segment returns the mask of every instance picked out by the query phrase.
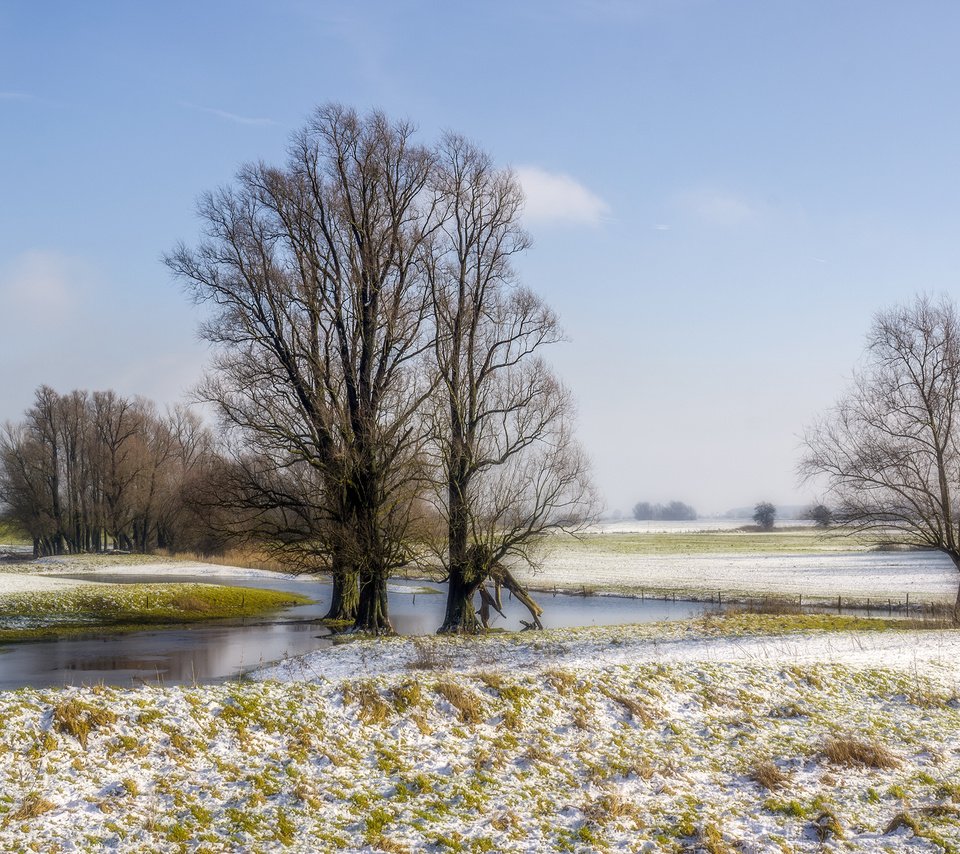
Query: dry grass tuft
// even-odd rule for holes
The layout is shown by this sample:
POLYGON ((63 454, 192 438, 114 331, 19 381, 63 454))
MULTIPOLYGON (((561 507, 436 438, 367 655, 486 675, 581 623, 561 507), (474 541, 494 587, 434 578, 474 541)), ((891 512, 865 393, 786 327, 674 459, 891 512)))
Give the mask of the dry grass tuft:
POLYGON ((411 641, 413 656, 407 664, 408 669, 419 670, 436 670, 441 669, 449 663, 447 659, 440 651, 436 641, 420 637, 413 637, 411 641))
POLYGON ((479 694, 452 681, 444 681, 434 684, 434 691, 445 699, 457 710, 461 722, 471 724, 477 724, 483 721, 486 716, 485 704, 479 694))
POLYGON ((651 726, 654 721, 654 717, 648 705, 641 700, 621 694, 606 690, 601 692, 609 699, 624 708, 632 720, 641 722, 646 726, 651 726))
POLYGON ((86 749, 89 734, 97 728, 115 723, 117 719, 116 714, 108 709, 96 708, 83 703, 76 699, 68 699, 53 707, 53 725, 59 731, 74 736, 86 749))
POLYGON ((598 825, 603 826, 609 823, 625 819, 640 819, 641 811, 637 805, 614 792, 608 792, 588 803, 581 809, 586 819, 598 825))
POLYGON ((36 794, 30 794, 15 811, 10 814, 11 820, 23 820, 37 817, 55 809, 56 805, 50 801, 36 794))
POLYGON ((387 854, 411 854, 411 849, 389 837, 380 834, 370 840, 370 845, 375 851, 384 852, 387 854))
POLYGON ((390 693, 394 709, 400 714, 402 714, 412 707, 416 707, 420 704, 422 696, 422 690, 420 684, 414 681, 407 681, 392 688, 390 693))
POLYGON ((343 688, 343 698, 345 705, 355 701, 359 705, 358 718, 366 724, 378 724, 384 722, 393 710, 392 705, 381 697, 375 685, 366 681, 351 683, 346 683, 343 688))
POLYGON ((206 554, 198 552, 177 555, 177 557, 183 557, 210 564, 267 570, 286 573, 291 572, 291 565, 273 558, 264 552, 249 548, 226 549, 222 554, 206 554))
POLYGON ((775 791, 785 786, 789 778, 773 761, 765 760, 755 765, 750 774, 751 779, 767 790, 775 791))
POLYGON ((823 752, 828 761, 835 764, 853 767, 866 767, 878 769, 891 769, 899 767, 900 761, 897 757, 884 747, 874 742, 863 741, 849 736, 830 738, 824 746, 823 752))
POLYGON ((556 690, 558 694, 567 695, 576 687, 578 681, 575 674, 567 670, 555 669, 550 669, 545 674, 547 682, 556 690))
POLYGON ((483 671, 476 674, 480 681, 489 688, 499 693, 506 683, 502 674, 496 671, 483 671))

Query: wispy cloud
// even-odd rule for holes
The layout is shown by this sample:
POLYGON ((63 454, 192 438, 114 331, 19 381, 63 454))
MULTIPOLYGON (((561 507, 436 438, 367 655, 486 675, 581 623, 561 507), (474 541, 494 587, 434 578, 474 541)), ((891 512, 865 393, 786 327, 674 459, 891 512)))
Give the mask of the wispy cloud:
POLYGON ((516 167, 515 172, 523 188, 526 199, 524 215, 528 221, 558 222, 576 224, 599 225, 610 213, 610 208, 606 201, 569 175, 552 172, 533 166, 516 167))
POLYGON ((33 96, 28 93, 16 91, 0 91, 0 101, 23 101, 32 100, 33 96))
POLYGON ((215 116, 218 118, 238 124, 250 126, 265 126, 276 125, 275 121, 269 118, 261 117, 251 117, 238 114, 217 108, 203 106, 182 101, 182 105, 188 108, 215 116))
POLYGON ((675 198, 676 206, 686 213, 690 214, 710 224, 725 227, 735 227, 760 219, 762 207, 738 194, 713 188, 702 188, 682 193, 675 198))

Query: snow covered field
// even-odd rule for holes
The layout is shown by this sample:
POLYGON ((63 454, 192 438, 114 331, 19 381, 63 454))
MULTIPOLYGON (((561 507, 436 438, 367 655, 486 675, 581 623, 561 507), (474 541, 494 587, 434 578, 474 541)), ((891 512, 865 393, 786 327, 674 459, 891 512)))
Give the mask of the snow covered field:
MULTIPOLYGON (((728 519, 705 518, 688 521, 662 521, 623 519, 614 521, 608 520, 593 525, 585 530, 589 533, 619 534, 626 533, 686 533, 702 531, 731 531, 754 524, 752 519, 728 519)), ((778 520, 778 525, 791 527, 814 528, 814 522, 809 520, 778 520)))
POLYGON ((42 558, 23 564, 13 564, 15 571, 37 573, 48 576, 54 576, 60 574, 111 575, 128 570, 132 573, 159 576, 200 576, 242 578, 264 578, 277 577, 277 573, 267 570, 231 566, 188 560, 167 560, 141 555, 89 554, 42 558))
POLYGON ((11 850, 448 852, 639 851, 847 851, 940 852, 960 846, 960 715, 956 632, 803 633, 775 638, 724 634, 722 619, 680 627, 584 630, 471 640, 374 640, 336 648, 300 667, 267 672, 297 681, 230 684, 183 689, 22 691, 0 697, 0 849, 11 850))
POLYGON ((750 624, 764 627, 765 631, 726 635, 736 622, 722 618, 630 626, 557 629, 548 632, 476 639, 399 638, 344 644, 270 665, 248 675, 257 680, 312 681, 393 675, 421 667, 425 659, 437 667, 454 667, 459 671, 481 671, 493 665, 527 672, 557 666, 576 668, 580 671, 624 665, 712 663, 723 664, 763 664, 777 667, 833 663, 853 668, 873 668, 881 666, 907 673, 960 681, 960 631, 931 629, 915 630, 784 632, 777 627, 785 620, 772 615, 748 615, 742 618, 750 624))
POLYGON ((805 601, 837 599, 880 602, 890 599, 902 602, 909 592, 911 601, 953 601, 960 577, 949 559, 935 552, 828 551, 798 554, 769 553, 739 554, 631 554, 591 544, 589 549, 575 545, 556 549, 549 554, 539 572, 520 569, 516 574, 535 587, 569 589, 582 588, 630 593, 674 592, 678 595, 712 596, 721 590, 726 598, 771 595, 804 596, 805 601))
MULTIPOLYGON (((263 668, 252 681, 182 688, 23 690, 0 695, 0 850, 461 852, 626 851, 786 852, 843 851, 942 852, 960 848, 960 630, 899 630, 864 622, 796 615, 731 615, 655 625, 557 630, 471 639, 401 638, 346 643, 263 668)), ((591 545, 587 549, 557 551, 536 584, 581 587, 586 563, 591 585, 617 589, 674 589, 694 595, 779 592, 866 598, 953 599, 956 580, 952 565, 931 554, 889 552, 650 555, 591 545)), ((127 568, 134 574, 270 578, 269 571, 124 557, 81 557, 2 567, 0 593, 72 588, 80 582, 59 576, 83 574, 87 584, 127 568)))

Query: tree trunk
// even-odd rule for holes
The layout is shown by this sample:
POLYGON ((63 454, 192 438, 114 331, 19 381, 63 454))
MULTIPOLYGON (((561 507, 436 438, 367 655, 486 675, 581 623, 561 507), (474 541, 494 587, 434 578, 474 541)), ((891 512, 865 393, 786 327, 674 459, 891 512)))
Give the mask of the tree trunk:
POLYGON ((381 635, 394 633, 388 614, 387 587, 387 573, 380 567, 372 567, 359 572, 359 595, 356 615, 352 631, 381 635))
POLYGON ((521 620, 525 628, 543 629, 540 617, 543 613, 543 609, 537 604, 525 589, 503 565, 496 565, 491 570, 490 575, 497 587, 496 601, 500 602, 499 586, 505 587, 527 608, 533 620, 532 624, 521 620))
POLYGON ((438 630, 438 634, 476 634, 482 630, 473 602, 473 596, 484 578, 480 568, 472 566, 468 541, 469 513, 466 498, 469 488, 468 457, 464 444, 462 427, 457 408, 451 405, 451 457, 448 476, 448 572, 449 578, 444 622, 438 630))
POLYGON ((451 570, 448 586, 446 609, 444 621, 437 634, 476 634, 483 630, 473 603, 473 598, 479 586, 481 579, 467 582, 461 569, 457 571, 451 570))
POLYGON ((353 621, 357 619, 359 600, 359 589, 357 572, 351 567, 344 563, 336 562, 332 571, 332 599, 330 607, 323 619, 331 621, 353 621))

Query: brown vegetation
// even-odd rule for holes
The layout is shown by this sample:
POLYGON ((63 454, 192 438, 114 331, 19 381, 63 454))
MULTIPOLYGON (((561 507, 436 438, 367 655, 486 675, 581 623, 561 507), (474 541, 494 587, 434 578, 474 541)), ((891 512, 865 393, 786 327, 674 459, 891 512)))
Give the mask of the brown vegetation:
POLYGON ((825 744, 823 750, 824 755, 828 761, 834 764, 856 767, 867 767, 877 769, 892 769, 899 766, 900 760, 885 747, 875 742, 861 740, 851 736, 829 738, 825 744))

